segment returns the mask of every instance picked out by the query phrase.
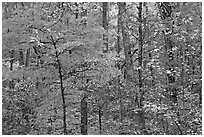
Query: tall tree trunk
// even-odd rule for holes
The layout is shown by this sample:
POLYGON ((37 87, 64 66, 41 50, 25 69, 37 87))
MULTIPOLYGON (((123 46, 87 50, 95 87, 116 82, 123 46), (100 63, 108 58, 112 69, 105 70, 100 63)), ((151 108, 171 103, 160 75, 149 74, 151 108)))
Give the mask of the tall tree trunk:
MULTIPOLYGON (((126 16, 125 18, 126 12, 126 3, 124 2, 119 2, 117 3, 118 7, 118 34, 117 41, 118 41, 116 50, 117 50, 118 55, 120 54, 121 44, 122 43, 124 49, 125 57, 125 64, 124 79, 126 79, 126 90, 128 85, 129 78, 129 72, 131 64, 131 60, 130 56, 131 52, 129 44, 128 34, 125 27, 126 25, 126 16), (122 31, 122 41, 120 41, 121 37, 120 36, 120 31, 122 31)), ((120 79, 118 76, 117 81, 117 87, 119 99, 120 111, 120 133, 118 134, 123 134, 123 120, 124 115, 123 112, 123 104, 122 91, 120 89, 119 82, 120 84, 120 79)))
POLYGON ((126 25, 126 4, 125 2, 121 2, 120 4, 119 2, 119 9, 123 15, 122 15, 121 19, 121 23, 122 35, 124 50, 125 58, 125 69, 124 78, 128 81, 130 80, 131 76, 130 72, 133 68, 132 69, 133 65, 132 62, 131 51, 130 44, 129 35, 125 27, 126 25))
POLYGON ((58 71, 60 82, 60 87, 62 99, 63 116, 63 132, 65 136, 67 133, 66 117, 66 105, 65 98, 64 89, 65 89, 63 85, 63 79, 62 70, 62 66, 60 61, 58 52, 57 51, 56 43, 54 41, 53 39, 53 45, 56 51, 55 54, 55 56, 57 60, 58 67, 58 71))
MULTIPOLYGON (((25 60, 25 68, 28 68, 30 64, 30 48, 28 48, 26 52, 26 53, 25 57, 26 55, 25 60)), ((23 75, 23 80, 24 82, 27 78, 27 77, 24 73, 23 75)))
POLYGON ((88 133, 87 132, 88 126, 88 122, 87 111, 88 113, 87 108, 87 94, 85 90, 85 94, 84 92, 81 102, 81 134, 83 135, 87 135, 88 133))
POLYGON ((60 87, 61 91, 62 101, 63 107, 62 105, 63 109, 63 117, 64 129, 64 133, 66 136, 67 132, 66 126, 67 128, 66 123, 66 106, 65 97, 63 84, 63 80, 62 71, 61 64, 59 59, 57 59, 59 69, 58 67, 58 71, 60 80, 60 87))
POLYGON ((24 58, 23 49, 19 49, 19 59, 20 65, 24 65, 24 58))
MULTIPOLYGON (((120 46, 121 44, 122 43, 124 49, 125 59, 124 80, 125 78, 126 84, 126 90, 129 90, 129 88, 131 77, 131 72, 133 69, 132 57, 131 52, 130 43, 129 34, 126 28, 127 23, 126 10, 126 3, 124 2, 118 2, 118 15, 119 13, 118 20, 118 41, 117 50, 118 54, 119 54, 121 46, 120 46), (120 41, 120 29, 122 32, 122 41, 121 43, 120 41)), ((120 111, 120 119, 121 127, 120 129, 121 133, 119 134, 122 134, 123 121, 124 113, 123 107, 122 96, 123 96, 119 86, 119 77, 118 80, 118 91, 119 95, 120 111)))
MULTIPOLYGON (((121 43, 120 39, 121 39, 120 35, 121 31, 120 33, 121 29, 122 23, 121 13, 122 13, 121 3, 119 2, 117 3, 118 7, 118 31, 117 44, 116 51, 119 57, 120 54, 121 46, 120 47, 121 43)), ((122 99, 122 95, 119 84, 120 82, 120 76, 118 76, 117 81, 117 89, 119 98, 120 114, 120 122, 122 125, 123 121, 123 110, 122 99)), ((118 69, 120 69, 119 64, 118 65, 118 69)))
MULTIPOLYGON (((87 91, 87 87, 86 85, 83 89, 84 93, 83 92, 82 98, 80 103, 82 104, 80 104, 81 110, 81 126, 80 124, 81 130, 81 134, 83 135, 87 135, 88 133, 88 104, 87 100, 88 98, 87 91)), ((86 17, 88 13, 88 10, 86 9, 82 9, 82 11, 79 11, 79 6, 76 2, 75 4, 77 7, 76 19, 80 18, 79 17, 83 18, 81 17, 86 17)), ((88 79, 84 79, 85 77, 85 71, 84 74, 83 80, 87 80, 86 81, 87 84, 89 80, 88 79)), ((87 24, 87 21, 85 21, 83 25, 85 28, 87 24)))
POLYGON ((100 114, 98 114, 99 118, 99 133, 101 136, 102 132, 102 109, 100 103, 98 109, 99 109, 98 113, 100 114))
MULTIPOLYGON (((174 103, 177 103, 177 93, 175 87, 172 88, 172 85, 175 84, 175 77, 173 71, 174 71, 174 67, 171 62, 174 60, 174 57, 172 49, 173 47, 173 41, 171 39, 171 33, 164 31, 163 31, 165 46, 165 54, 167 55, 166 58, 167 56, 167 61, 166 65, 167 71, 165 72, 169 72, 167 74, 168 87, 168 91, 170 95, 171 99, 174 103)), ((163 19, 165 23, 165 26, 168 30, 168 26, 172 24, 168 24, 171 23, 164 20, 168 18, 169 18, 172 11, 168 11, 168 10, 172 8, 171 7, 169 4, 169 2, 164 2, 164 3, 162 2, 160 6, 160 11, 162 18, 163 19), (167 9, 164 11, 161 10, 162 6, 167 9), (167 14, 166 12, 167 11, 167 14)), ((170 31, 172 31, 171 29, 170 31)))
POLYGON ((185 75, 186 71, 185 73, 185 64, 184 66, 185 62, 185 52, 184 47, 185 49, 184 45, 181 45, 180 50, 180 54, 182 58, 180 59, 181 69, 181 75, 180 76, 181 80, 181 84, 182 96, 182 100, 183 104, 181 105, 183 105, 183 109, 185 109, 185 96, 184 87, 185 79, 186 75, 185 77, 186 73, 185 75))
POLYGON ((120 35, 121 31, 120 33, 121 29, 122 22, 121 15, 122 13, 120 3, 119 2, 117 3, 118 7, 118 19, 117 23, 118 27, 117 34, 118 32, 117 40, 116 51, 119 56, 121 50, 120 41, 120 37, 121 39, 120 35))
MULTIPOLYGON (((13 48, 10 52, 10 59, 11 57, 10 62, 10 71, 13 71, 14 57, 14 51, 13 48)), ((14 89, 14 81, 11 79, 9 82, 9 87, 10 89, 14 89)))
POLYGON ((14 52, 13 48, 10 52, 10 59, 11 57, 10 64, 10 69, 12 72, 13 68, 14 58, 14 52))
MULTIPOLYGON (((143 20, 144 24, 144 27, 145 33, 149 42, 148 42, 149 44, 147 45, 151 45, 152 43, 151 38, 150 40, 151 31, 150 33, 151 24, 149 24, 147 20, 148 20, 148 18, 152 15, 149 15, 149 11, 150 12, 148 7, 148 3, 146 2, 144 2, 144 10, 145 14, 144 18, 145 18, 147 19, 143 20)), ((151 63, 149 67, 149 70, 151 75, 151 79, 150 86, 151 88, 154 87, 155 83, 154 73, 153 69, 154 71, 153 67, 152 63, 151 63)), ((149 61, 152 62, 153 56, 152 54, 152 50, 150 51, 148 50, 147 52, 149 57, 149 61)), ((147 63, 145 63, 146 64, 143 64, 145 70, 147 63)), ((143 39, 145 36, 144 34, 143 39)))
POLYGON ((79 17, 79 13, 78 4, 79 3, 75 2, 76 9, 75 14, 75 19, 78 19, 79 17))
POLYGON ((25 67, 29 67, 30 57, 30 49, 27 49, 26 54, 26 56, 25 67))
POLYGON ((142 65, 143 59, 143 38, 142 21, 142 2, 140 2, 138 8, 138 13, 139 29, 139 68, 138 72, 139 78, 139 95, 140 93, 139 110, 140 108, 139 115, 140 129, 142 132, 142 134, 147 134, 146 128, 145 125, 145 118, 144 107, 143 109, 144 105, 144 90, 142 89, 143 87, 142 73, 143 63, 142 65))
MULTIPOLYGON (((103 4, 102 8, 103 6, 103 27, 106 31, 107 33, 108 29, 108 2, 104 2, 101 4, 103 4)), ((103 52, 105 52, 103 53, 108 52, 108 39, 107 35, 103 35, 104 47, 105 45, 103 52)))
MULTIPOLYGON (((164 43, 165 49, 164 47, 165 51, 167 60, 166 66, 167 70, 166 69, 167 75, 167 80, 168 86, 167 90, 170 95, 170 98, 174 104, 174 108, 177 113, 178 122, 180 122, 180 118, 178 102, 178 92, 176 87, 174 86, 176 82, 176 78, 174 73, 175 67, 172 62, 174 61, 174 56, 172 48, 173 48, 174 43, 171 39, 172 35, 171 32, 173 32, 173 27, 170 27, 170 31, 169 28, 169 26, 172 26, 171 21, 167 21, 167 19, 171 19, 172 9, 171 4, 168 2, 161 2, 160 5, 159 9, 161 14, 162 19, 164 20, 164 24, 167 29, 164 32, 163 30, 164 39, 165 45, 164 43), (163 7, 166 10, 162 10, 163 7)), ((183 134, 181 128, 178 126, 181 124, 177 124, 176 120, 175 122, 176 126, 177 126, 180 133, 181 134, 183 134)))

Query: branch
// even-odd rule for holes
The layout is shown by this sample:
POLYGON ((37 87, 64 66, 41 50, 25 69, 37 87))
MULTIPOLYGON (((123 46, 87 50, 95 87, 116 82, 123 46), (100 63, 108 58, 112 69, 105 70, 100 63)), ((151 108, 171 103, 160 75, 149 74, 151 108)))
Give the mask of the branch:
POLYGON ((109 22, 120 17, 121 16, 129 9, 132 8, 127 6, 126 5, 126 9, 119 15, 114 16, 107 21, 109 22))
POLYGON ((131 34, 135 39, 139 41, 139 40, 132 32, 131 34))
POLYGON ((62 39, 64 40, 64 37, 60 37, 62 38, 58 38, 55 43, 56 43, 62 39))
POLYGON ((28 41, 23 41, 18 43, 19 45, 22 44, 26 44, 27 42, 28 41))
MULTIPOLYGON (((135 49, 131 55, 130 58, 132 58, 134 54, 139 50, 137 49, 135 49)), ((120 69, 124 69, 123 68, 126 64, 126 62, 124 62, 120 69)), ((138 57, 135 61, 134 59, 134 62, 138 59, 138 57)))
MULTIPOLYGON (((36 27, 32 25, 31 24, 30 28, 38 30, 44 33, 47 33, 47 31, 36 27)), ((44 27, 45 27, 45 26, 44 25, 44 27)))
POLYGON ((64 80, 70 77, 74 76, 74 74, 84 72, 88 70, 91 70, 90 67, 86 67, 88 68, 82 70, 78 70, 74 69, 63 75, 62 74, 63 80, 64 80), (67 77, 64 76, 68 75, 67 76, 67 77))
POLYGON ((134 54, 139 50, 137 49, 135 49, 131 55, 130 58, 132 58, 134 54))
POLYGON ((183 135, 183 133, 180 127, 176 121, 174 120, 172 116, 171 117, 172 119, 176 125, 179 130, 181 135, 183 135))
POLYGON ((52 24, 47 27, 50 28, 54 26, 55 25, 60 22, 63 17, 66 10, 63 6, 63 10, 60 16, 57 21, 56 21, 52 24))
POLYGON ((52 42, 48 41, 42 41, 40 38, 39 42, 45 44, 52 44, 52 42))

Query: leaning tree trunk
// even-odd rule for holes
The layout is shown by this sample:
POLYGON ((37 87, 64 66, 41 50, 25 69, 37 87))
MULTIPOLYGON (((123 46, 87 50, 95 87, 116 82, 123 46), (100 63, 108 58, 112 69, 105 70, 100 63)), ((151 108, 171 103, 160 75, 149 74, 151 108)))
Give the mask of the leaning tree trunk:
POLYGON ((66 126, 67 128, 66 121, 66 107, 65 96, 63 84, 63 81, 62 68, 61 69, 62 66, 60 62, 59 58, 57 58, 58 67, 58 71, 60 80, 60 87, 62 99, 63 114, 63 119, 64 127, 63 128, 64 132, 63 130, 64 134, 65 136, 67 133, 67 131, 66 126))
POLYGON ((55 53, 56 62, 58 67, 57 66, 58 72, 60 83, 60 88, 62 99, 63 116, 63 132, 65 136, 67 134, 67 130, 66 127, 67 129, 66 118, 66 105, 65 96, 64 89, 65 89, 63 85, 63 80, 62 67, 59 57, 59 55, 56 44, 57 44, 55 40, 51 37, 52 42, 52 46, 53 45, 56 52, 55 53))

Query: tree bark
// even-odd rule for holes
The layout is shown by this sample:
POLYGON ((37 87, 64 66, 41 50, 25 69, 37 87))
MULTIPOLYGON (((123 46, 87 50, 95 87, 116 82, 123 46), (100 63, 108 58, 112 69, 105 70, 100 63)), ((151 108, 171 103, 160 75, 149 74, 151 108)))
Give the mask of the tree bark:
POLYGON ((129 40, 130 42, 129 37, 129 35, 125 27, 126 25, 126 3, 124 2, 120 2, 119 4, 118 2, 119 9, 122 14, 123 12, 123 15, 121 17, 121 24, 122 34, 122 38, 123 42, 122 42, 124 47, 125 61, 125 69, 124 78, 128 81, 130 80, 131 76, 130 72, 133 68, 131 67, 133 67, 131 54, 131 50, 129 40))
POLYGON ((67 133, 66 117, 66 107, 65 96, 64 92, 63 79, 62 71, 62 67, 61 63, 59 59, 59 55, 57 51, 56 43, 55 43, 53 39, 53 45, 56 51, 55 54, 55 56, 57 60, 58 67, 58 71, 60 82, 60 87, 62 99, 63 116, 63 132, 65 136, 67 133))
POLYGON ((99 107, 98 110, 99 108, 98 114, 99 112, 99 133, 101 136, 102 132, 102 109, 99 103, 99 107))
MULTIPOLYGON (((176 80, 173 72, 174 70, 174 66, 172 65, 172 61, 174 61, 174 57, 172 49, 174 44, 173 45, 173 41, 171 39, 171 33, 166 33, 168 32, 163 31, 165 46, 165 51, 167 59, 166 68, 168 69, 165 71, 169 73, 167 73, 167 77, 168 85, 169 85, 167 91, 169 92, 170 96, 171 99, 173 103, 177 103, 177 92, 174 86, 172 89, 172 85, 175 84, 176 80)), ((162 2, 160 6, 160 11, 162 18, 163 19, 165 23, 165 27, 167 28, 172 24, 168 24, 171 23, 166 21, 165 20, 170 17, 172 11, 171 10, 171 5, 170 7, 169 2, 164 2, 164 3, 162 2), (167 9, 162 11, 162 9, 161 11, 162 5, 166 5, 163 7, 167 7, 167 9)), ((171 29, 170 31, 172 31, 171 29)))
POLYGON ((142 2, 139 2, 138 10, 138 14, 139 28, 139 68, 138 72, 139 78, 139 92, 140 96, 139 103, 139 117, 140 125, 140 129, 142 132, 142 134, 147 134, 146 128, 145 125, 145 113, 143 109, 144 105, 144 90, 142 89, 143 87, 142 73, 143 63, 142 64, 143 60, 143 38, 142 21, 142 2))
POLYGON ((58 71, 60 80, 60 86, 62 99, 63 106, 62 104, 63 110, 63 117, 64 129, 64 133, 66 136, 67 132, 66 126, 67 128, 66 123, 66 106, 65 97, 63 84, 63 80, 62 71, 61 64, 59 59, 57 59, 59 69, 58 67, 58 71))
MULTIPOLYGON (((103 4, 102 8, 103 6, 103 27, 107 33, 108 29, 108 2, 104 2, 101 4, 103 4)), ((105 46, 103 51, 104 53, 108 52, 108 39, 107 35, 104 34, 103 36, 104 46, 105 46)))
POLYGON ((10 69, 12 72, 13 68, 14 58, 14 52, 13 48, 10 52, 10 59, 11 57, 10 62, 10 69))
POLYGON ((87 135, 88 133, 87 134, 88 125, 87 110, 87 94, 85 90, 85 94, 84 92, 81 102, 81 134, 83 135, 87 135))
POLYGON ((120 3, 119 2, 117 3, 118 7, 118 19, 117 23, 118 27, 117 34, 118 32, 117 40, 116 51, 119 56, 121 50, 120 41, 120 37, 121 39, 120 35, 121 31, 120 33, 121 29, 121 25, 122 25, 121 19, 122 21, 121 16, 122 13, 120 3))
MULTIPOLYGON (((119 57, 121 47, 120 46, 121 42, 120 44, 121 41, 120 40, 121 36, 120 38, 120 32, 122 24, 121 14, 122 12, 121 3, 119 2, 117 3, 118 7, 118 31, 117 44, 116 51, 119 57)), ((117 88, 119 99, 120 113, 120 123, 123 123, 123 114, 122 116, 123 112, 122 97, 122 95, 119 84, 120 80, 120 78, 118 75, 117 82, 117 88)), ((119 67, 119 63, 118 65, 118 69, 120 69, 119 67)))
POLYGON ((24 58, 23 49, 19 49, 19 59, 20 65, 24 65, 24 58))
POLYGON ((29 67, 30 57, 30 49, 27 49, 26 54, 26 56, 25 67, 29 67))
MULTIPOLYGON (((130 57, 128 53, 132 54, 131 53, 129 46, 129 41, 127 32, 125 27, 126 21, 125 23, 126 17, 125 19, 126 3, 124 2, 119 2, 117 3, 118 7, 118 30, 117 45, 116 49, 119 56, 121 48, 121 43, 122 43, 124 47, 125 59, 125 66, 124 77, 128 82, 129 78, 128 76, 130 65, 130 57), (121 38, 120 31, 122 31, 122 41, 120 41, 121 38)), ((120 121, 120 133, 118 134, 122 134, 123 130, 123 116, 124 118, 123 109, 123 105, 122 90, 121 92, 119 84, 120 82, 120 78, 118 75, 117 82, 117 88, 119 99, 120 113, 119 117, 120 121)), ((119 66, 118 64, 118 69, 120 69, 119 66)), ((127 82, 126 85, 128 85, 127 82)))
MULTIPOLYGON (((14 57, 14 52, 16 52, 12 49, 10 52, 10 59, 11 57, 10 62, 10 71, 13 71, 14 57)), ((14 89, 14 81, 11 79, 9 82, 9 87, 10 89, 14 89)))
POLYGON ((75 14, 75 19, 78 19, 79 17, 79 13, 78 4, 79 3, 75 2, 76 9, 75 14))
MULTIPOLYGON (((172 45, 175 45, 173 41, 171 40, 172 34, 171 32, 173 32, 173 27, 168 28, 170 27, 168 26, 173 26, 173 24, 171 24, 171 21, 167 21, 167 19, 171 19, 172 9, 171 4, 168 2, 163 2, 161 3, 160 4, 160 13, 162 18, 164 22, 164 24, 167 29, 163 31, 165 51, 167 60, 167 63, 165 64, 167 69, 166 68, 167 76, 167 81, 168 85, 167 92, 168 92, 170 96, 170 100, 173 102, 175 111, 177 111, 177 116, 179 124, 180 124, 180 116, 178 102, 178 92, 176 87, 174 86, 176 82, 176 77, 174 73, 175 67, 173 63, 172 63, 174 60, 174 56, 172 48, 175 47, 172 45), (161 10, 161 8, 165 8, 165 10, 161 10), (170 32, 169 30, 170 28, 170 32)), ((180 134, 183 134, 179 126, 175 120, 175 123, 177 126, 180 132, 180 134)))

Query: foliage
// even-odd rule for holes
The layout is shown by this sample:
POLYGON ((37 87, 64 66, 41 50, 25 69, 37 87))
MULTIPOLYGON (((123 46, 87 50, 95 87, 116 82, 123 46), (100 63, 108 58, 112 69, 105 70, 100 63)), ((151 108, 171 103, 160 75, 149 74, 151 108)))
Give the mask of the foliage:
POLYGON ((119 134, 137 135, 135 134, 174 135, 180 134, 187 135, 198 135, 202 134, 202 69, 201 71, 202 61, 202 16, 201 3, 177 3, 171 2, 172 14, 170 18, 164 19, 161 16, 160 3, 142 3, 142 20, 138 18, 139 3, 127 3, 125 13, 118 15, 119 6, 115 3, 109 3, 108 14, 108 29, 103 28, 102 3, 92 3, 80 2, 80 3, 60 2, 38 3, 14 2, 9 3, 3 2, 2 12, 2 55, 2 134, 11 135, 11 134, 18 135, 75 134, 82 134, 80 130, 81 124, 82 109, 80 104, 86 94, 87 109, 88 113, 88 134, 106 134, 110 135, 119 134), (126 72, 127 62, 128 58, 125 54, 124 44, 130 48, 130 57, 132 60, 132 67, 130 72, 126 72), (103 54, 104 41, 104 37, 108 37, 108 52, 103 54), (173 47, 169 51, 166 47, 167 42, 172 42, 173 47), (175 80, 173 84, 169 82, 168 75, 174 76, 175 80), (176 89, 176 101, 169 89, 176 89), (127 33, 127 43, 122 43, 124 38, 124 29, 127 33), (142 30, 142 56, 139 55, 141 46, 140 38, 142 30), (145 133, 141 127, 142 120, 144 120, 145 126, 145 133), (121 16, 123 19, 122 26, 117 22, 121 16), (117 53, 117 44, 121 45, 121 51, 117 53), (131 73, 129 80, 125 77, 126 73, 131 73), (173 60, 169 62, 169 54, 171 53, 173 60), (142 97, 144 106, 140 106, 142 97), (65 134, 64 130, 65 122, 67 125, 65 134), (173 71, 168 69, 168 65, 172 67, 173 71), (144 118, 141 117, 141 112, 144 112, 144 118), (62 120, 66 113, 66 120, 62 120), (101 119, 102 125, 100 125, 99 119, 101 119), (64 96, 65 102, 61 101, 64 96))

